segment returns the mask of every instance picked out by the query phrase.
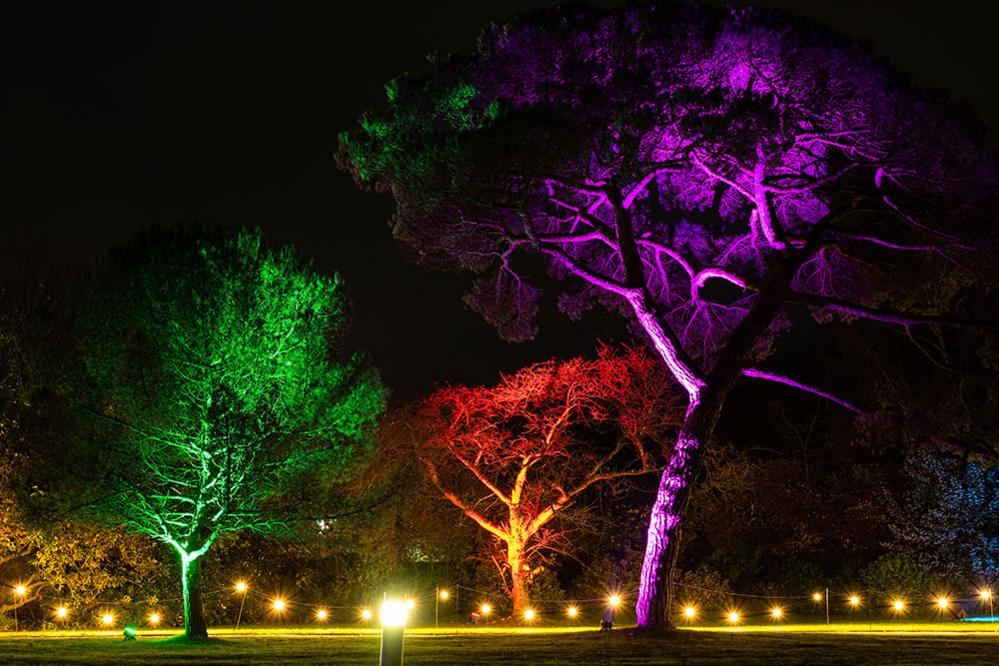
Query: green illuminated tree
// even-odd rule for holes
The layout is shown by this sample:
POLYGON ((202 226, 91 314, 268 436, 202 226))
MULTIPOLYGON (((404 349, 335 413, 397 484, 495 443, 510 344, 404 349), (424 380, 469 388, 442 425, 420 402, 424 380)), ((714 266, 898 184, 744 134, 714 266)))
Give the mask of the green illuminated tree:
POLYGON ((266 249, 258 232, 229 233, 197 225, 173 231, 149 231, 109 257, 88 293, 81 318, 81 356, 91 409, 103 425, 106 442, 96 514, 172 546, 181 562, 186 636, 193 638, 207 637, 200 579, 201 559, 221 534, 246 529, 269 535, 290 529, 291 521, 303 512, 303 481, 333 483, 351 473, 367 447, 367 433, 382 410, 386 395, 374 371, 357 356, 344 355, 340 344, 346 321, 346 300, 341 279, 318 274, 300 261, 292 248, 266 249))

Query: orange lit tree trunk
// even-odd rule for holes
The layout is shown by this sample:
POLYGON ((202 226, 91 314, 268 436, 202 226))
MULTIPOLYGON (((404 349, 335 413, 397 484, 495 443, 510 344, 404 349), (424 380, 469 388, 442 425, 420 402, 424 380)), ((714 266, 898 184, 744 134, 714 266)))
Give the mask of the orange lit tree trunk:
POLYGON ((530 606, 528 589, 530 574, 530 570, 527 564, 525 555, 526 544, 519 540, 511 538, 507 543, 507 563, 510 569, 511 582, 510 593, 514 617, 520 617, 530 606))

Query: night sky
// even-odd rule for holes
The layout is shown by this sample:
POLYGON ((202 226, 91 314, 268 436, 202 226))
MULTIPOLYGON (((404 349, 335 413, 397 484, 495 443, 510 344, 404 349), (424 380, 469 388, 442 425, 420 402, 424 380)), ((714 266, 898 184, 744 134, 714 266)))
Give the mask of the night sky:
MULTIPOLYGON (((548 309, 538 340, 517 346, 501 342, 492 328, 461 304, 462 277, 429 274, 408 265, 394 250, 386 223, 393 207, 388 197, 363 194, 333 164, 337 133, 351 126, 364 109, 382 100, 384 83, 402 72, 420 70, 428 53, 471 49, 481 28, 522 11, 556 4, 539 0, 489 0, 390 4, 371 0, 348 10, 339 3, 132 3, 125 5, 36 3, 30 14, 0 16, 4 87, 0 205, 4 242, 81 263, 126 239, 142 224, 197 220, 226 225, 259 225, 274 243, 293 243, 323 271, 340 270, 350 287, 355 307, 354 342, 370 353, 388 385, 401 397, 413 397, 443 382, 489 382, 495 375, 550 356, 589 353, 597 336, 623 336, 621 324, 605 316, 575 325, 548 309)), ((882 0, 788 1, 755 4, 788 8, 872 43, 880 54, 920 84, 943 89, 967 104, 997 133, 999 126, 995 17, 983 15, 984 2, 949 2, 911 8, 914 3, 882 0)))

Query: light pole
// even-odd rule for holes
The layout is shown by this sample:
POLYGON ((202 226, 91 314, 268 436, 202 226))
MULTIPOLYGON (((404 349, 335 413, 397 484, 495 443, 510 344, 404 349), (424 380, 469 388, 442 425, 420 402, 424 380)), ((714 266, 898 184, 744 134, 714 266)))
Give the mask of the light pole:
POLYGON ((380 615, 383 629, 382 633, 380 659, 380 666, 403 666, 403 651, 404 627, 408 618, 408 609, 403 602, 396 600, 387 600, 382 603, 380 615))
MULTIPOLYGON (((14 588, 15 596, 20 598, 22 601, 26 593, 26 588, 23 584, 19 584, 14 588)), ((19 631, 19 626, 18 621, 17 610, 19 606, 19 600, 15 599, 14 609, 15 631, 19 631)))
POLYGON ((235 585, 235 591, 241 595, 241 602, 237 618, 237 622, 234 631, 238 631, 248 588, 247 584, 243 581, 238 581, 235 585))
POLYGON ((990 612, 990 621, 995 621, 993 605, 993 596, 990 589, 980 590, 980 596, 983 600, 987 600, 989 602, 990 612))
POLYGON ((449 592, 446 590, 441 590, 438 585, 436 589, 435 600, 435 629, 439 628, 439 605, 441 601, 447 601, 449 598, 449 592))

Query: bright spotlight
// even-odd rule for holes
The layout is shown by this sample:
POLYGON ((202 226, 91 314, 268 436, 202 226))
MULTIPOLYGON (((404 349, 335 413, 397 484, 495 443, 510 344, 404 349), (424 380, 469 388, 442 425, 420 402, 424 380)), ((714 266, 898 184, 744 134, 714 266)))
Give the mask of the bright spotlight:
POLYGON ((991 599, 992 595, 991 591, 986 589, 987 590, 981 590, 979 594, 980 598, 984 600, 988 600, 991 599))
POLYGON ((409 609, 408 602, 403 602, 396 600, 387 600, 381 605, 380 618, 383 626, 394 627, 403 627, 408 619, 409 609))
POLYGON ((783 615, 783 610, 779 607, 775 607, 771 609, 771 616, 775 619, 781 619, 783 615))
POLYGON ((740 616, 738 612, 730 611, 727 616, 728 622, 732 624, 736 624, 740 621, 740 616))
POLYGON ((528 609, 524 611, 523 616, 525 620, 530 621, 535 620, 536 616, 536 612, 532 609, 528 609))
POLYGON ((15 587, 15 592, 18 596, 22 596, 22 597, 26 595, 27 589, 23 584, 20 584, 15 587))
POLYGON ((415 601, 412 599, 406 599, 405 602, 405 608, 408 610, 412 610, 415 606, 415 601))
POLYGON ((620 605, 621 601, 620 596, 616 595, 611 595, 608 600, 609 605, 614 608, 616 608, 620 605))
POLYGON ((823 596, 821 592, 817 592, 812 595, 813 601, 817 602, 821 602, 823 600, 823 596))
POLYGON ((860 605, 860 601, 861 601, 859 597, 855 595, 854 595, 850 597, 849 601, 850 605, 855 607, 860 605))
POLYGON ((113 625, 114 620, 114 616, 110 613, 105 613, 102 617, 102 623, 107 626, 113 625))
POLYGON ((565 610, 569 618, 576 618, 578 615, 578 608, 574 606, 570 606, 565 610))
POLYGON ((482 603, 480 607, 480 613, 484 616, 490 614, 492 609, 490 604, 486 603, 482 603))
POLYGON ((449 592, 446 590, 441 590, 439 594, 439 598, 442 600, 447 600, 449 597, 449 592))
POLYGON ((286 608, 286 604, 285 600, 279 598, 272 601, 272 608, 275 612, 282 613, 286 608))
POLYGON ((936 601, 937 606, 942 609, 948 608, 950 601, 945 597, 939 597, 936 601))
POLYGON ((902 612, 905 608, 905 604, 903 600, 899 599, 893 601, 892 605, 893 609, 897 612, 902 612))
POLYGON ((243 594, 247 591, 248 587, 245 581, 239 581, 235 583, 235 588, 236 592, 243 594))
POLYGON ((68 609, 64 606, 59 606, 55 611, 55 616, 60 619, 65 619, 68 615, 68 609))
POLYGON ((372 611, 368 609, 362 609, 360 615, 362 620, 367 621, 372 620, 372 611))
POLYGON ((692 606, 688 606, 684 608, 684 613, 685 617, 690 618, 694 618, 696 614, 696 609, 692 606))
POLYGON ((315 613, 317 621, 323 622, 328 619, 328 611, 324 609, 320 608, 315 613))
POLYGON ((161 619, 161 617, 158 613, 154 612, 149 615, 149 624, 155 625, 159 623, 161 619))

